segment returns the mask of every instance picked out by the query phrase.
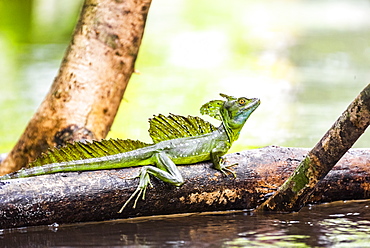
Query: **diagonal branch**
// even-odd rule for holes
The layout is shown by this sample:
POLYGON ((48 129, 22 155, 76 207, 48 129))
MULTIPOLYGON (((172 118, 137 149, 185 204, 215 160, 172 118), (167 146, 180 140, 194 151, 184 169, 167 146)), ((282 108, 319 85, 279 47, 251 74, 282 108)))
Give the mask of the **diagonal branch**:
POLYGON ((294 172, 279 189, 277 193, 272 196, 265 202, 259 206, 258 211, 297 211, 304 205, 316 186, 327 174, 340 159, 350 148, 362 134, 366 129, 370 123, 370 83, 363 90, 354 100, 322 138, 309 153, 294 172))

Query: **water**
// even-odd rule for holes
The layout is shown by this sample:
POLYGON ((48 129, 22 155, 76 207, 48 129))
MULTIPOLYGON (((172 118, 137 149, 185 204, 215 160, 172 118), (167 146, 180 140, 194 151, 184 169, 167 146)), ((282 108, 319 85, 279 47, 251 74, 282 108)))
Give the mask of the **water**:
POLYGON ((369 209, 370 200, 359 201, 337 202, 326 204, 305 207, 299 213, 283 214, 255 214, 250 211, 202 213, 149 217, 144 217, 95 223, 90 223, 70 225, 53 225, 49 226, 22 228, 2 231, 0 238, 0 247, 83 247, 179 247, 369 247, 370 241, 370 213, 369 209))
MULTIPOLYGON (((369 81, 370 75, 370 30, 370 3, 364 0, 318 1, 262 1, 156 0, 152 4, 142 45, 136 66, 141 73, 132 76, 122 104, 109 136, 113 137, 139 139, 148 142, 147 119, 157 113, 169 113, 198 115, 198 109, 204 102, 217 98, 218 92, 261 98, 262 104, 250 118, 232 152, 270 145, 301 147, 312 147, 369 81)), ((369 243, 370 224, 369 201, 349 201, 306 207, 298 213, 277 215, 255 215, 248 211, 152 217, 112 221, 108 222, 32 227, 0 231, 0 247, 61 247, 92 246, 166 247, 367 247, 369 243)), ((8 25, 0 21, 0 94, 0 153, 8 152, 15 143, 48 90, 56 74, 69 40, 76 17, 78 0, 64 1, 62 5, 54 1, 34 1, 32 12, 27 0, 19 0, 0 6, 1 21, 6 20, 8 25), (19 14, 12 8, 16 5, 25 6, 19 14)), ((369 147, 370 133, 368 132, 356 143, 355 147, 369 147)))

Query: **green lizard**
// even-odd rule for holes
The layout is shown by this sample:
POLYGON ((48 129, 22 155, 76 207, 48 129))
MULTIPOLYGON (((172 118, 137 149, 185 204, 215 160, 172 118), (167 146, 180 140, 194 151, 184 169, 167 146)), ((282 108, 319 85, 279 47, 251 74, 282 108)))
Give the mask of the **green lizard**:
POLYGON ((185 117, 173 115, 166 117, 162 115, 155 116, 151 119, 149 132, 154 144, 148 144, 138 141, 114 139, 90 142, 86 143, 79 142, 68 144, 63 148, 50 151, 31 163, 26 169, 22 169, 17 172, 2 176, 0 180, 13 179, 62 172, 83 171, 122 168, 136 166, 143 166, 139 174, 139 184, 135 191, 120 209, 119 214, 136 195, 133 207, 134 209, 140 196, 144 199, 147 187, 151 184, 149 174, 153 175, 163 181, 179 187, 185 182, 175 164, 190 164, 208 160, 212 161, 214 168, 225 174, 231 173, 236 174, 228 168, 233 165, 225 165, 222 156, 228 151, 232 144, 238 137, 243 126, 251 114, 260 105, 260 100, 256 98, 235 97, 219 94, 227 100, 213 100, 203 105, 200 110, 202 114, 206 114, 223 122, 218 128, 198 117, 185 117))

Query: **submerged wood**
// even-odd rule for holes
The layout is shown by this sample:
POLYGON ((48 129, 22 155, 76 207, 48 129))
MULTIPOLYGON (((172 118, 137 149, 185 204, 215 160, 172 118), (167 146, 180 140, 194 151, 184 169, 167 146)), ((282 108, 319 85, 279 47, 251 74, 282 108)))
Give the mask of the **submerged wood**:
MULTIPOLYGON (((265 195, 276 191, 290 175, 306 155, 309 149, 276 147, 273 146, 226 155, 227 163, 239 163, 233 168, 237 174, 237 178, 223 176, 221 173, 211 168, 210 162, 201 163, 187 166, 178 166, 186 182, 182 187, 177 188, 152 178, 154 188, 148 189, 145 200, 139 200, 135 210, 130 203, 122 214, 117 213, 123 204, 137 187, 138 180, 126 179, 139 174, 140 167, 112 170, 60 173, 0 182, 0 228, 5 228, 25 226, 69 223, 106 220, 139 216, 193 212, 250 209, 254 208, 265 200, 265 195)), ((319 183, 308 202, 326 202, 338 200, 363 199, 370 198, 370 149, 352 149, 346 154, 326 177, 319 183)))
POLYGON ((303 207, 309 199, 310 195, 316 186, 327 174, 340 159, 352 146, 364 132, 370 123, 370 83, 362 91, 353 101, 321 139, 308 154, 289 178, 285 182, 273 196, 259 206, 258 211, 279 211, 284 212, 297 211, 303 207))

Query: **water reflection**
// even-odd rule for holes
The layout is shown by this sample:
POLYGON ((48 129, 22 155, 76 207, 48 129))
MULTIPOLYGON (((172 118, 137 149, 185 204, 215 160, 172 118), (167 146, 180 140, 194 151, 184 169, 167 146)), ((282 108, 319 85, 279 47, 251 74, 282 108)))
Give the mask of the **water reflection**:
POLYGON ((65 247, 86 246, 90 247, 97 246, 162 247, 330 247, 343 246, 361 247, 370 242, 370 214, 369 210, 370 200, 358 201, 338 202, 306 207, 297 213, 287 214, 260 214, 256 215, 248 211, 240 212, 234 212, 146 217, 95 223, 41 227, 33 227, 8 230, 3 230, 0 236, 0 247, 50 247, 61 246, 65 247))

